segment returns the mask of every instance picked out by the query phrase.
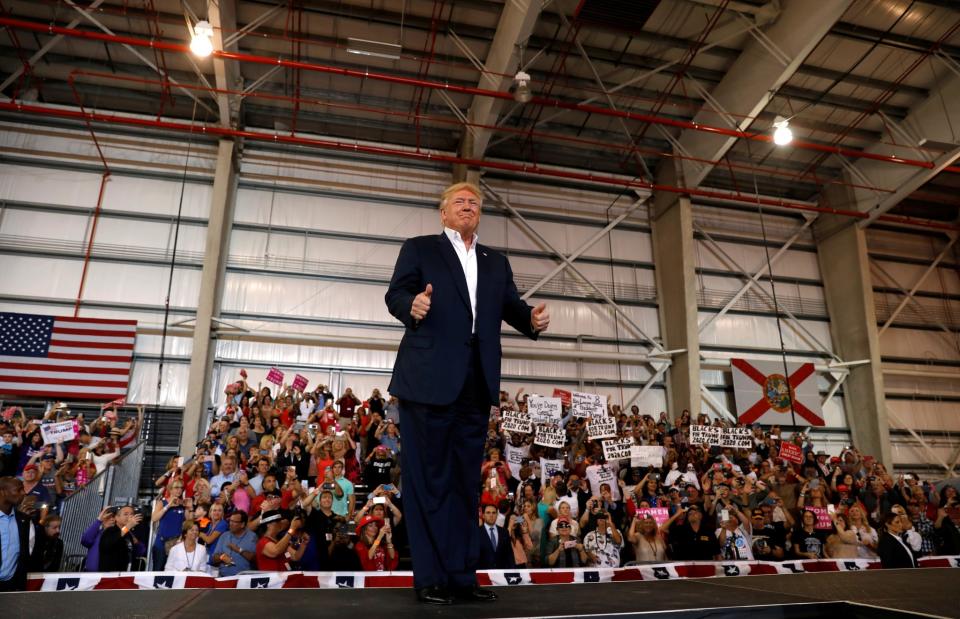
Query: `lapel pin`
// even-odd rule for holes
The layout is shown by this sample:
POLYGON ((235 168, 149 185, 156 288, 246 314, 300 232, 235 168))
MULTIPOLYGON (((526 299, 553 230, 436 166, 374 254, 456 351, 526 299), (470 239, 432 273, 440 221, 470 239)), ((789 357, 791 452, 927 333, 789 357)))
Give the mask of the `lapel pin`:
POLYGON ((483 256, 485 256, 486 258, 487 254, 486 252, 485 252, 481 252, 483 256))

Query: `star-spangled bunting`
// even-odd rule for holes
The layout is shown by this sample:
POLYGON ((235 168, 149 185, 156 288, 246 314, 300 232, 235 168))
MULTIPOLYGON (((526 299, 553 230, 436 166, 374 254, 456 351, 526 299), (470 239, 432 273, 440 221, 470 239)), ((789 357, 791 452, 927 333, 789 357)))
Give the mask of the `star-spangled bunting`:
MULTIPOLYGON (((396 571, 375 573, 353 572, 340 573, 320 572, 261 572, 219 578, 196 572, 169 572, 87 573, 72 575, 58 573, 28 574, 27 591, 76 591, 134 589, 162 590, 232 588, 245 589, 318 588, 392 588, 413 586, 413 573, 396 571)), ((671 580, 688 578, 723 577, 871 570, 880 569, 880 561, 861 559, 838 559, 779 562, 749 561, 723 562, 683 562, 616 568, 594 568, 539 570, 490 570, 477 572, 477 582, 484 586, 517 586, 526 585, 619 582, 641 580, 671 580)), ((960 568, 960 556, 935 556, 918 559, 919 567, 960 568)))

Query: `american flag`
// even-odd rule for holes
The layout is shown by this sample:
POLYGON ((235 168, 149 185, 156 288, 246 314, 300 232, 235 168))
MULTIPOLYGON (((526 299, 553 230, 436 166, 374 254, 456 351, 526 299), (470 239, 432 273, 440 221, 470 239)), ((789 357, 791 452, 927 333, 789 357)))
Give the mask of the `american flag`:
POLYGON ((0 312, 0 394, 33 396, 61 399, 113 399, 127 394, 136 330, 136 321, 89 318, 60 317, 0 312))

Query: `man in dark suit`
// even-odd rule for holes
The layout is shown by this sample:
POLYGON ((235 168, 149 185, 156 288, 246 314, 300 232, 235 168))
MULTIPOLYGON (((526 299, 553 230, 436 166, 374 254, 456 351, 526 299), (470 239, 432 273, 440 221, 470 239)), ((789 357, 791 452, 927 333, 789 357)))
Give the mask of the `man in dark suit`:
POLYGON ((478 569, 510 569, 515 568, 515 561, 512 547, 507 530, 503 527, 496 524, 499 512, 496 505, 487 505, 483 506, 483 522, 480 526, 481 536, 478 569))
POLYGON ((882 567, 887 569, 894 568, 913 568, 917 566, 913 553, 901 537, 903 530, 902 515, 890 511, 884 518, 885 532, 880 535, 877 552, 880 558, 882 567))
POLYGON ((26 577, 30 559, 31 529, 33 525, 28 516, 16 509, 24 497, 24 489, 21 481, 13 477, 0 477, 0 592, 21 591, 26 590, 26 577))
POLYGON ((545 304, 533 308, 520 299, 507 258, 476 242, 483 195, 473 184, 459 183, 445 189, 439 207, 443 233, 409 239, 402 245, 385 299, 389 311, 407 327, 397 354, 389 392, 399 398, 403 445, 402 477, 405 513, 414 569, 414 584, 420 601, 449 605, 455 597, 492 601, 497 595, 476 585, 476 570, 481 548, 476 522, 479 499, 480 471, 491 404, 497 402, 500 376, 500 333, 502 320, 533 340, 550 324, 545 304))

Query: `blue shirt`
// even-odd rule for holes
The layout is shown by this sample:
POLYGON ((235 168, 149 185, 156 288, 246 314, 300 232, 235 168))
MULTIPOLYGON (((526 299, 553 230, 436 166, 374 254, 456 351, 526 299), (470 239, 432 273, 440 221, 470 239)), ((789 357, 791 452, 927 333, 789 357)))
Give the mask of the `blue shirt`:
POLYGON ((218 539, 213 552, 211 556, 227 553, 234 564, 229 566, 221 564, 219 571, 220 576, 231 576, 244 571, 252 570, 250 562, 240 554, 229 548, 229 544, 234 544, 242 550, 255 553, 258 540, 256 534, 246 529, 240 537, 236 536, 230 531, 223 533, 218 539))
POLYGON ((337 498, 334 492, 332 511, 341 516, 347 516, 349 509, 349 499, 350 495, 354 494, 354 487, 352 483, 344 477, 334 478, 343 491, 343 497, 337 498))
POLYGON ((221 488, 224 483, 233 483, 236 475, 236 471, 228 475, 221 473, 210 479, 211 493, 211 498, 218 498, 221 492, 221 488))
POLYGON ((20 547, 19 530, 16 519, 16 509, 11 509, 10 515, 0 512, 0 553, 2 553, 2 562, 0 562, 0 581, 12 580, 15 575, 19 561, 20 547))

